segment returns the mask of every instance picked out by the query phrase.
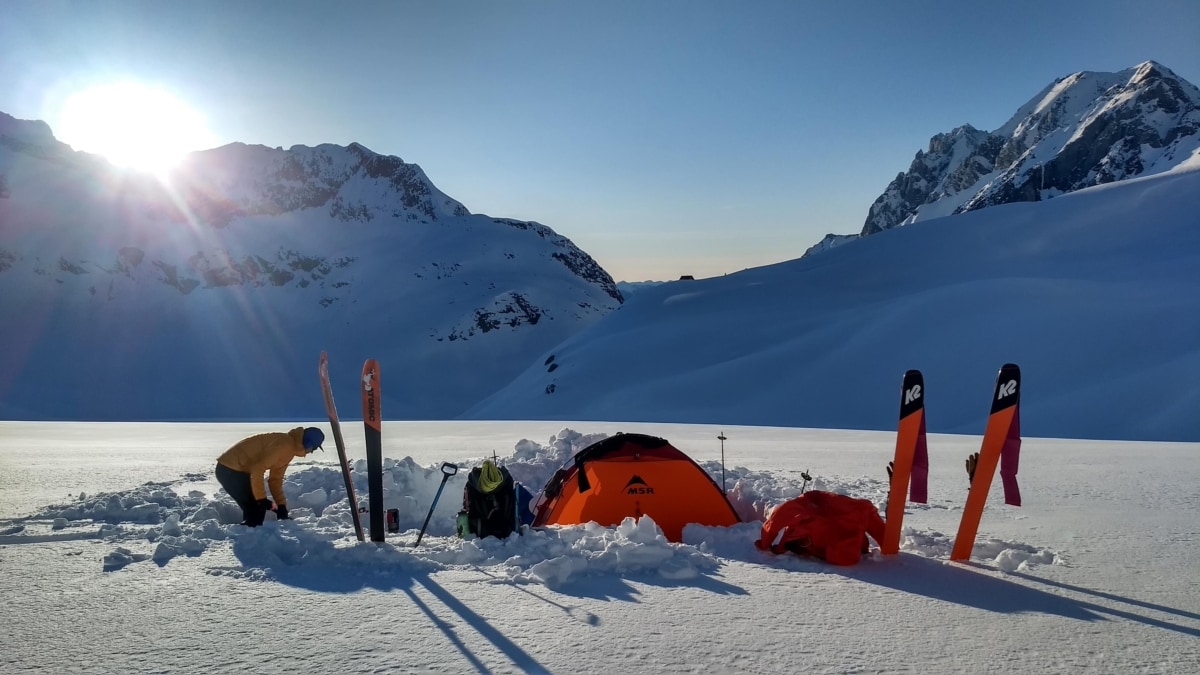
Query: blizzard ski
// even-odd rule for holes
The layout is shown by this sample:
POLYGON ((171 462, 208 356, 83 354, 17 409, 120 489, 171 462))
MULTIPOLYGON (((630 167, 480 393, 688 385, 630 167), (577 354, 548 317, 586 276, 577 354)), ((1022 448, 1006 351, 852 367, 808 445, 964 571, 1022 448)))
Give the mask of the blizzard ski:
POLYGON ((359 541, 364 541, 364 535, 359 515, 358 506, 346 451, 328 374, 328 362, 327 355, 323 350, 320 355, 319 366, 319 373, 326 411, 329 419, 336 445, 343 474, 347 495, 356 535, 359 541))
POLYGON ((970 488, 950 558, 954 561, 964 561, 970 558, 981 517, 997 465, 1003 457, 1004 465, 1000 470, 1005 483, 1006 503, 1020 506, 1020 498, 1016 488, 1016 476, 1020 442, 1019 415, 1020 383, 1020 370, 1016 364, 1005 364, 998 373, 988 422, 971 479, 970 488))
POLYGON ((368 476, 370 537, 373 542, 383 542, 385 538, 385 518, 383 498, 380 397, 379 365, 375 359, 369 359, 364 363, 361 380, 363 417, 365 434, 368 476))
POLYGON ((889 469, 890 487, 887 503, 884 537, 880 547, 881 554, 898 554, 906 503, 909 496, 914 502, 925 503, 927 499, 927 482, 928 466, 924 412, 924 393, 923 376, 919 370, 907 370, 903 377, 899 418, 894 459, 889 469))

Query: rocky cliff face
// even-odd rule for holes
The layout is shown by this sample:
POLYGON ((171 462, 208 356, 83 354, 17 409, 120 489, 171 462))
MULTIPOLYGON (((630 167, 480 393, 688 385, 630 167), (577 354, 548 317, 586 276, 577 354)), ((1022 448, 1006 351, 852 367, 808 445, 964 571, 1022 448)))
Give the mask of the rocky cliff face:
POLYGON ((984 132, 967 125, 932 138, 927 150, 918 153, 908 171, 899 174, 870 208, 861 236, 868 235, 920 220, 960 213, 998 204, 1047 199, 1087 187, 1168 171, 1200 153, 1200 90, 1153 61, 1116 73, 1080 72, 1055 81, 1018 110, 1006 124, 994 132, 984 132))

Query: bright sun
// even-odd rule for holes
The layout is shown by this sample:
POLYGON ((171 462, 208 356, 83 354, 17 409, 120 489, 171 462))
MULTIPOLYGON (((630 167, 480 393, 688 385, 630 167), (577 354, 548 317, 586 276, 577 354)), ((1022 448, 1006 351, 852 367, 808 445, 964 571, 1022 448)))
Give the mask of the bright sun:
POLYGON ((60 117, 58 134, 61 140, 77 150, 102 155, 114 164, 134 169, 159 173, 171 168, 188 152, 212 147, 214 140, 206 125, 203 116, 166 91, 138 83, 126 82, 88 88, 71 96, 65 101, 60 117))

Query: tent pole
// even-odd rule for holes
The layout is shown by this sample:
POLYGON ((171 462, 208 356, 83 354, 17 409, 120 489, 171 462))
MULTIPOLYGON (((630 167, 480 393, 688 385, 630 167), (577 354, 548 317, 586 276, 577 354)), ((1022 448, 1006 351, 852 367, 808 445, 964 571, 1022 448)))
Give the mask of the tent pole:
POLYGON ((722 431, 717 437, 721 443, 721 455, 722 477, 722 492, 726 493, 725 468, 725 463, 724 442, 727 438, 722 431))

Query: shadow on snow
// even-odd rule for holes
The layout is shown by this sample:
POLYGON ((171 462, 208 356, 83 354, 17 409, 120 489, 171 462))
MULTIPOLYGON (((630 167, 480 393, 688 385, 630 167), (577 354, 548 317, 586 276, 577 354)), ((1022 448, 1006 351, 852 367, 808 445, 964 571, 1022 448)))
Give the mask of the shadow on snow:
MULTIPOLYGON (((1115 617, 1200 638, 1200 630, 1126 610, 1102 605, 1039 589, 1027 584, 992 575, 996 570, 976 564, 961 565, 902 553, 897 559, 872 561, 857 567, 846 568, 822 567, 821 571, 832 571, 858 581, 947 602, 1003 614, 1044 613, 1084 621, 1105 621, 1115 617)), ((1009 572, 1007 576, 1051 586, 1066 591, 1093 595, 1111 601, 1200 620, 1198 614, 1048 580, 1027 573, 1009 572)))

